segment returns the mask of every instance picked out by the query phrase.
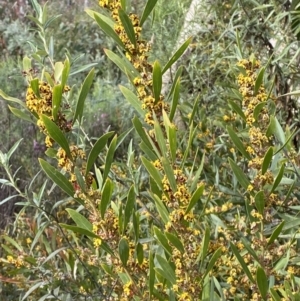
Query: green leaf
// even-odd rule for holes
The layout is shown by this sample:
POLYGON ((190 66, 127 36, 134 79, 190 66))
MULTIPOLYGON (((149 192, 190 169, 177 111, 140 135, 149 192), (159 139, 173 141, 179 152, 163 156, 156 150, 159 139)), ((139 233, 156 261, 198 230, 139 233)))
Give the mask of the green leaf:
POLYGON ((84 193, 86 190, 86 184, 84 179, 79 168, 77 167, 75 167, 74 171, 75 177, 76 175, 76 180, 79 185, 79 186, 84 193))
POLYGON ((262 165, 262 172, 261 170, 262 175, 264 175, 266 171, 267 171, 272 159, 273 155, 273 147, 271 146, 266 153, 264 157, 264 159, 262 165))
POLYGON ((204 279, 207 276, 214 266, 216 262, 220 257, 222 253, 222 247, 219 248, 215 251, 208 264, 205 270, 205 272, 202 278, 204 279))
POLYGON ((235 103, 234 101, 230 100, 228 101, 233 110, 244 120, 242 121, 246 121, 246 118, 243 111, 240 106, 235 103))
POLYGON ((52 101, 52 115, 55 122, 57 119, 57 115, 61 105, 62 95, 62 86, 60 83, 59 85, 55 85, 53 88, 52 101))
MULTIPOLYGON (((190 191, 193 191, 196 187, 196 186, 198 183, 201 173, 202 172, 205 160, 205 151, 204 149, 201 161, 197 171, 196 170, 196 174, 194 174, 194 178, 192 182, 190 187, 190 191)), ((196 162, 196 157, 195 160, 196 162)))
POLYGON ((270 123, 266 132, 266 136, 269 137, 273 134, 274 134, 277 139, 278 139, 281 144, 285 144, 286 141, 284 132, 277 118, 272 115, 271 117, 270 115, 270 123))
POLYGON ((172 284, 174 284, 176 283, 176 279, 175 272, 170 265, 167 260, 163 257, 157 254, 156 255, 156 259, 159 264, 161 268, 155 268, 156 272, 158 273, 172 284))
POLYGON ((44 124, 49 135, 53 140, 57 142, 66 153, 69 158, 72 159, 72 158, 68 142, 62 131, 60 129, 50 118, 45 115, 42 115, 41 118, 44 124))
POLYGON ((141 139, 147 146, 151 151, 153 149, 152 146, 152 145, 148 138, 148 137, 145 132, 145 130, 142 125, 141 121, 135 116, 132 120, 134 127, 141 139))
POLYGON ((139 75, 139 74, 135 68, 133 66, 129 60, 125 57, 120 57, 110 50, 106 49, 104 49, 104 51, 107 56, 115 65, 119 67, 120 70, 130 78, 138 77, 139 75))
POLYGON ((171 233, 167 232, 165 232, 165 235, 170 243, 174 245, 182 254, 185 252, 184 246, 180 239, 175 235, 171 233))
POLYGON ((22 63, 23 67, 23 71, 26 72, 28 72, 32 67, 32 58, 31 60, 28 56, 24 56, 22 63))
POLYGON ((172 122, 175 115, 176 109, 179 101, 180 91, 180 79, 179 77, 175 83, 174 87, 174 91, 172 99, 170 111, 169 118, 171 122, 172 122))
POLYGON ((166 207, 162 201, 157 195, 153 195, 153 198, 155 202, 156 208, 159 214, 159 215, 164 223, 165 224, 167 224, 168 223, 170 219, 169 218, 169 213, 166 207))
POLYGON ((73 120, 73 125, 75 122, 77 118, 80 124, 81 122, 81 121, 83 113, 84 103, 88 93, 91 87, 94 77, 94 67, 89 73, 85 79, 80 91, 76 107, 75 114, 73 120))
POLYGON ((112 194, 113 192, 113 184, 109 178, 108 178, 105 183, 102 192, 102 196, 100 204, 100 209, 101 217, 104 218, 105 213, 107 209, 109 202, 110 204, 112 194))
POLYGON ((157 240, 168 254, 169 255, 171 256, 172 254, 172 249, 168 242, 167 238, 166 237, 160 230, 158 227, 154 226, 154 233, 156 237, 157 240))
POLYGON ((201 257, 202 261, 201 262, 201 266, 202 266, 206 258, 209 245, 210 239, 210 228, 208 227, 206 227, 205 230, 204 238, 202 242, 201 249, 201 257))
POLYGON ((258 211, 262 216, 264 212, 265 202, 264 193, 263 191, 259 191, 255 196, 255 205, 258 211))
POLYGON ((149 253, 149 278, 148 276, 149 284, 149 300, 151 300, 151 296, 153 295, 154 286, 155 282, 155 275, 154 264, 154 260, 153 255, 151 250, 149 253))
POLYGON ((117 44, 119 46, 123 49, 124 49, 124 45, 123 43, 117 34, 107 21, 101 16, 100 18, 100 14, 94 14, 94 16, 95 20, 100 27, 106 35, 112 38, 117 44))
POLYGON ((143 247, 141 243, 137 243, 136 248, 136 254, 138 261, 139 264, 141 265, 143 263, 144 259, 144 252, 143 247))
POLYGON ((177 190, 177 186, 175 177, 174 172, 174 170, 167 158, 163 157, 160 158, 162 159, 160 159, 167 178, 170 184, 170 186, 174 194, 177 190))
POLYGON ((230 245, 233 252, 235 256, 241 265, 242 268, 245 273, 248 277, 249 280, 254 284, 255 282, 252 275, 249 270, 245 262, 239 252, 235 245, 231 242, 230 241, 230 245))
POLYGON ((284 162, 281 166, 281 167, 275 180, 272 187, 270 194, 274 192, 277 187, 280 183, 284 174, 285 169, 285 165, 284 162))
POLYGON ((263 269, 259 266, 257 267, 256 276, 256 280, 258 288, 263 299, 266 300, 267 295, 269 290, 268 280, 266 275, 263 269))
POLYGON ((189 37, 180 47, 171 58, 164 67, 162 71, 162 75, 163 74, 179 59, 186 50, 191 42, 192 41, 192 37, 189 37))
POLYGON ((113 134, 115 132, 109 132, 105 134, 98 139, 91 150, 88 157, 86 166, 85 175, 87 176, 97 158, 99 154, 104 148, 105 147, 108 140, 113 134))
POLYGON ((36 283, 28 289, 25 294, 21 300, 22 301, 26 300, 27 297, 34 291, 40 287, 45 285, 46 283, 45 281, 41 281, 36 283))
POLYGON ((167 157, 167 150, 166 141, 161 127, 160 124, 155 115, 154 116, 154 127, 155 135, 157 142, 159 146, 159 150, 160 150, 162 156, 167 157))
POLYGON ((65 59, 67 60, 65 60, 63 69, 61 79, 61 86, 64 88, 67 82, 70 72, 70 62, 68 58, 65 59))
POLYGON ((239 182, 243 188, 247 190, 248 186, 250 185, 250 181, 247 178, 245 174, 239 166, 230 158, 229 157, 229 161, 232 171, 233 169, 234 174, 239 182))
POLYGON ((35 123, 33 124, 37 123, 35 122, 31 119, 29 115, 22 111, 16 108, 12 107, 8 105, 9 110, 17 117, 31 123, 35 123))
POLYGON ((267 102, 262 102, 258 104, 257 104, 255 108, 254 107, 253 116, 254 117, 255 121, 257 121, 260 113, 262 109, 266 106, 267 102))
POLYGON ((151 161, 155 161, 157 158, 157 157, 154 152, 150 149, 149 148, 144 142, 141 142, 139 145, 140 148, 151 161))
POLYGON ((148 0, 143 12, 142 16, 140 20, 140 26, 142 27, 144 23, 154 8, 157 2, 157 0, 148 0))
POLYGON ((281 298, 275 290, 274 288, 270 288, 270 293, 272 297, 272 300, 275 301, 279 301, 283 300, 281 298))
POLYGON ((239 138, 238 136, 232 128, 233 127, 227 126, 226 128, 229 135, 231 139, 236 147, 240 152, 243 156, 243 157, 248 159, 249 161, 251 158, 251 157, 249 153, 246 150, 243 143, 242 142, 239 138))
POLYGON ((278 237, 283 229, 285 222, 286 221, 282 221, 274 230, 272 234, 268 240, 268 245, 272 244, 278 237))
POLYGON ((12 97, 11 97, 4 93, 5 92, 0 89, 0 96, 4 99, 8 101, 14 102, 19 104, 20 105, 25 108, 27 108, 26 104, 22 100, 12 97))
POLYGON ((119 9, 119 15, 121 22, 128 37, 130 41, 135 47, 136 49, 136 38, 134 28, 132 24, 131 20, 127 14, 123 9, 119 9))
POLYGON ((13 246, 20 252, 23 253, 23 249, 15 240, 10 237, 6 235, 1 235, 0 237, 4 239, 13 246))
POLYGON ((85 11, 91 18, 95 20, 95 15, 96 15, 101 19, 107 23, 111 28, 114 28, 115 22, 110 18, 106 16, 95 11, 91 10, 87 8, 86 7, 85 11))
POLYGON ((241 237, 241 241, 250 255, 251 255, 259 264, 260 260, 258 256, 255 252, 251 247, 250 243, 243 237, 241 237))
POLYGON ((39 89, 39 80, 40 79, 36 78, 32 80, 31 79, 30 85, 35 95, 39 98, 41 98, 39 89))
POLYGON ((110 144, 108 149, 106 157, 104 170, 103 175, 103 181, 105 181, 109 173, 111 166, 111 165, 113 161, 115 150, 116 150, 117 136, 115 135, 110 144))
POLYGON ((176 160, 177 142, 176 132, 176 128, 175 127, 171 125, 168 129, 167 134, 169 142, 170 154, 171 154, 172 162, 174 163, 176 160))
POLYGON ((69 214, 72 219, 76 224, 79 227, 87 230, 92 231, 93 226, 92 225, 85 217, 75 210, 71 209, 72 208, 67 208, 66 210, 69 214))
POLYGON ((199 186, 193 194, 191 198, 188 206, 185 212, 185 214, 188 214, 190 211, 196 204, 200 199, 200 198, 202 195, 204 191, 205 185, 203 184, 199 186))
POLYGON ((39 162, 43 170, 52 181, 58 186, 66 193, 70 196, 73 197, 74 197, 74 189, 72 185, 67 179, 64 175, 63 175, 57 170, 47 162, 40 158, 39 157, 39 162))
POLYGON ((141 157, 142 162, 145 167, 150 175, 156 183, 161 190, 163 188, 162 183, 162 176, 161 174, 156 168, 153 164, 152 162, 148 161, 145 157, 141 157))
POLYGON ((143 119, 145 115, 145 111, 142 109, 140 100, 138 98, 134 93, 127 88, 123 86, 119 86, 120 89, 122 93, 126 99, 140 115, 143 119))
POLYGON ((122 263, 125 267, 127 264, 127 262, 129 258, 129 245, 126 239, 127 238, 122 238, 119 243, 119 255, 122 263))
POLYGON ((161 67, 158 61, 155 61, 153 67, 153 92, 155 99, 155 103, 157 103, 160 99, 160 95, 162 87, 162 74, 161 67))
POLYGON ((182 74, 183 68, 183 66, 180 66, 177 70, 174 77, 173 76, 172 84, 171 88, 166 98, 167 99, 169 99, 173 94, 175 90, 176 85, 178 81, 178 79, 180 83, 180 78, 182 74))
POLYGON ((64 64, 61 62, 56 62, 54 68, 54 79, 57 84, 59 82, 64 68, 64 64))
POLYGON ((257 95, 258 92, 260 87, 261 87, 263 80, 265 70, 264 66, 259 72, 258 76, 257 76, 254 88, 254 95, 257 95))
POLYGON ((132 185, 128 193, 127 197, 127 201, 125 206, 124 215, 124 219, 123 232, 125 232, 127 226, 130 220, 130 218, 134 211, 133 211, 135 207, 135 199, 136 197, 134 189, 134 185, 132 185))

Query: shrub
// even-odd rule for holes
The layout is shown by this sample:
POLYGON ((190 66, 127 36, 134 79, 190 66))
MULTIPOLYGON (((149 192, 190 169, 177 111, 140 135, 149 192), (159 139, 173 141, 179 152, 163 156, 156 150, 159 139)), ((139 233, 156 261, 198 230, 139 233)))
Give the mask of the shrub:
MULTIPOLYGON (((125 1, 112 1, 100 0, 101 12, 89 11, 89 15, 95 20, 105 34, 113 39, 118 46, 118 53, 106 49, 105 54, 127 76, 132 89, 121 85, 119 90, 135 111, 132 123, 138 142, 139 150, 134 149, 133 139, 126 145, 127 151, 125 158, 116 155, 116 151, 125 142, 132 128, 118 135, 111 131, 106 131, 95 141, 88 136, 84 128, 85 119, 84 104, 95 76, 95 69, 90 70, 83 82, 75 102, 68 82, 70 71, 70 59, 60 62, 49 56, 43 72, 38 76, 31 71, 31 59, 24 57, 24 68, 28 82, 25 104, 17 99, 5 96, 8 100, 19 104, 23 110, 12 110, 18 117, 34 121, 45 137, 47 159, 39 158, 40 166, 54 185, 48 187, 47 181, 36 191, 20 190, 9 163, 19 143, 6 153, 0 153, 1 163, 9 177, 1 183, 13 187, 24 202, 14 226, 1 236, 2 240, 1 268, 2 294, 9 300, 16 298, 34 300, 212 300, 296 300, 300 297, 297 258, 297 234, 299 221, 294 213, 298 211, 297 186, 299 157, 291 142, 295 133, 281 127, 275 111, 278 98, 274 96, 274 87, 268 79, 268 70, 254 55, 244 58, 241 37, 236 33, 236 64, 230 66, 228 84, 224 89, 230 97, 227 112, 217 120, 211 120, 200 107, 197 99, 181 112, 188 126, 185 133, 176 127, 174 116, 178 109, 181 67, 177 72, 167 94, 162 94, 162 77, 180 57, 192 40, 187 40, 163 66, 157 59, 153 62, 149 59, 150 45, 140 34, 156 3, 149 0, 140 18, 131 12, 125 1), (52 199, 54 186, 66 195, 57 200, 52 199), (26 214, 34 208, 34 217, 26 214), (212 129, 219 129, 217 134, 212 133, 212 129)), ((43 8, 35 3, 37 24, 43 41, 43 8)))

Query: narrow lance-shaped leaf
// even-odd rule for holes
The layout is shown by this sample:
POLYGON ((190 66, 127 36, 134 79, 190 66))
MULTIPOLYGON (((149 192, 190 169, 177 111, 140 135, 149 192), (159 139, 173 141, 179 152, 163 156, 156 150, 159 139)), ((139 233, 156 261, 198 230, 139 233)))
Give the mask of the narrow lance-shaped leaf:
POLYGON ((111 26, 102 18, 97 14, 94 14, 94 17, 96 21, 100 27, 104 32, 107 36, 111 37, 117 44, 119 46, 123 49, 124 49, 124 45, 123 43, 117 34, 111 26))
POLYGON ((205 185, 203 184, 199 186, 193 194, 190 201, 185 213, 186 214, 188 214, 191 210, 196 204, 199 200, 202 195, 203 194, 205 185))
POLYGON ((180 66, 177 70, 173 79, 173 82, 170 90, 166 98, 167 99, 168 99, 173 95, 175 88, 176 83, 177 85, 178 78, 179 80, 182 74, 183 68, 183 66, 180 66))
POLYGON ((271 146, 266 153, 263 160, 262 167, 262 175, 264 175, 266 171, 267 171, 273 156, 273 147, 271 146))
POLYGON ((233 101, 231 100, 228 101, 233 110, 245 121, 246 121, 246 118, 243 111, 242 110, 240 106, 233 101))
POLYGON ((67 82, 70 72, 70 62, 68 58, 67 57, 64 63, 64 67, 62 73, 61 80, 61 84, 62 88, 64 88, 67 82))
POLYGON ((144 23, 154 8, 157 2, 157 0, 148 0, 143 12, 142 16, 140 20, 140 26, 142 27, 144 23))
POLYGON ((146 135, 145 130, 142 125, 141 121, 135 116, 132 120, 134 127, 142 141, 146 144, 149 149, 152 150, 152 146, 150 141, 149 140, 148 136, 146 135))
POLYGON ((284 226, 285 222, 283 220, 275 229, 272 234, 268 240, 268 245, 272 244, 278 237, 280 234, 284 226))
POLYGON ((0 89, 0 96, 4 99, 8 101, 14 102, 19 104, 20 105, 25 108, 27 108, 25 103, 19 99, 9 96, 0 89))
POLYGON ((119 15, 121 22, 128 37, 131 43, 136 47, 136 38, 134 28, 132 24, 131 20, 127 14, 123 9, 119 9, 119 15))
POLYGON ((93 226, 92 226, 91 222, 90 222, 81 214, 75 210, 71 209, 72 208, 67 208, 66 210, 69 214, 72 219, 76 224, 78 227, 83 228, 87 230, 92 231, 93 226))
POLYGON ((258 117, 262 109, 266 106, 267 102, 262 102, 258 104, 257 104, 253 111, 253 116, 256 121, 258 120, 258 117))
POLYGON ((43 170, 52 181, 58 186, 66 193, 67 193, 69 196, 74 197, 74 189, 72 185, 68 180, 68 179, 52 166, 47 162, 42 159, 39 159, 40 164, 43 170))
POLYGON ((89 154, 87 161, 85 174, 87 177, 87 175, 91 169, 97 158, 100 153, 104 148, 105 147, 108 140, 113 134, 115 132, 109 132, 100 137, 94 145, 89 154))
POLYGON ((122 263, 125 267, 127 264, 127 262, 129 258, 129 245, 126 239, 127 238, 122 238, 119 243, 119 255, 122 263))
POLYGON ((250 155, 246 150, 243 143, 242 142, 238 136, 233 129, 229 126, 227 126, 227 131, 231 139, 236 147, 240 152, 243 156, 244 157, 250 160, 251 159, 250 155))
POLYGON ((159 101, 160 97, 160 95, 162 87, 162 74, 161 67, 158 61, 155 61, 153 67, 153 91, 155 99, 155 103, 157 103, 159 101))
POLYGON ((62 86, 60 83, 59 85, 55 85, 53 88, 52 97, 52 115, 54 119, 55 122, 57 119, 58 112, 60 108, 62 99, 62 93, 63 91, 62 86))
POLYGON ((171 122, 172 122, 175 115, 176 109, 179 101, 180 91, 180 78, 178 78, 176 82, 174 87, 174 91, 172 99, 170 111, 169 118, 171 122))
POLYGON ((161 268, 155 268, 156 272, 157 272, 172 284, 174 284, 176 283, 176 279, 175 272, 172 268, 171 266, 165 258, 157 254, 156 257, 157 260, 161 268))
POLYGON ((44 124, 49 135, 53 140, 57 142, 66 153, 69 158, 73 158, 71 156, 70 148, 67 140, 63 133, 60 129, 50 118, 43 114, 41 118, 44 124))
POLYGON ((175 180, 174 170, 167 158, 163 157, 161 157, 161 161, 167 178, 169 182, 171 188, 174 193, 175 193, 177 189, 176 178, 175 180))
POLYGON ((265 69, 264 66, 259 72, 258 76, 257 76, 254 88, 254 95, 257 95, 258 92, 261 85, 262 85, 265 69))
POLYGON ((105 213, 109 204, 111 200, 111 198, 113 191, 113 184, 109 178, 108 178, 105 183, 102 192, 102 196, 100 204, 100 209, 101 217, 104 218, 105 213))
POLYGON ((133 212, 135 205, 135 198, 134 185, 132 185, 128 193, 127 198, 127 199, 124 212, 124 219, 123 228, 123 232, 125 231, 128 224, 130 220, 130 218, 133 212))
POLYGON ((111 166, 111 165, 113 161, 114 155, 116 148, 117 139, 117 135, 115 135, 111 142, 107 152, 105 163, 105 165, 103 175, 103 181, 105 181, 109 173, 111 166))
POLYGON ((180 47, 171 58, 164 67, 162 71, 162 75, 163 74, 179 59, 186 50, 191 42, 192 41, 192 37, 189 37, 180 47))
POLYGON ((165 232, 165 234, 170 243, 174 245, 182 254, 185 252, 183 243, 181 241, 177 236, 171 233, 167 232, 165 232))
POLYGON ((88 93, 92 84, 94 77, 94 67, 89 73, 85 79, 83 84, 81 88, 77 103, 75 113, 73 120, 73 122, 74 124, 77 118, 80 124, 83 114, 84 103, 86 99, 88 93))
POLYGON ((222 247, 221 247, 215 251, 208 264, 205 271, 203 278, 205 278, 212 269, 214 266, 216 262, 220 257, 222 253, 222 247))
POLYGON ((64 64, 61 62, 56 62, 54 68, 54 78, 55 82, 59 82, 61 78, 64 67, 64 64))
POLYGON ((39 84, 39 80, 40 79, 36 78, 32 80, 31 79, 30 85, 35 95, 39 98, 40 98, 39 84))
POLYGON ((35 122, 30 118, 29 114, 26 114, 25 112, 18 109, 10 106, 8 105, 9 110, 17 117, 31 123, 35 123, 33 124, 37 123, 35 122))
POLYGON ((119 86, 120 89, 122 93, 126 99, 140 115, 140 116, 144 118, 145 114, 145 111, 142 109, 140 100, 138 98, 134 93, 127 88, 123 86, 119 86))
POLYGON ((280 183, 284 174, 285 168, 285 164, 282 164, 278 174, 274 182, 270 193, 273 193, 277 187, 280 183))
POLYGON ((256 272, 256 280, 258 288, 263 299, 263 300, 267 300, 266 299, 269 289, 268 280, 264 270, 259 265, 256 272))
POLYGON ((263 191, 259 191, 255 196, 255 205, 259 213, 263 215, 264 211, 265 204, 264 193, 263 191))
POLYGON ((145 157, 141 157, 142 162, 145 167, 150 175, 151 176, 158 186, 158 187, 162 189, 162 176, 158 170, 155 167, 152 162, 148 161, 145 157))
POLYGON ((154 233, 155 235, 157 240, 168 254, 168 255, 172 255, 172 249, 168 242, 167 238, 166 237, 160 230, 158 227, 154 226, 154 233))
POLYGON ((232 169, 237 179, 241 185, 244 189, 247 189, 250 184, 250 182, 247 178, 245 174, 239 166, 230 158, 229 157, 229 162, 232 169))

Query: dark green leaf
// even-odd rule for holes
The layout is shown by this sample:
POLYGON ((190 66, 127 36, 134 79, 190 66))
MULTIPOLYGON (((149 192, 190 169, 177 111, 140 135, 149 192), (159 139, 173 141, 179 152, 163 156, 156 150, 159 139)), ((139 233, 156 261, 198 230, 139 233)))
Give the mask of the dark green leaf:
POLYGON ((220 257, 222 253, 222 247, 221 247, 219 248, 215 251, 208 264, 206 268, 205 272, 203 276, 203 279, 207 276, 214 266, 216 262, 220 257))
POLYGON ((285 223, 285 221, 282 221, 274 230, 272 234, 268 240, 268 245, 272 244, 278 237, 280 235, 285 223))
POLYGON ((264 157, 264 159, 262 165, 262 175, 264 175, 266 171, 267 171, 272 159, 273 155, 273 147, 271 146, 266 153, 264 157))
POLYGON ((246 121, 246 118, 243 111, 240 106, 235 103, 234 101, 230 100, 228 101, 233 110, 245 121, 246 121))
POLYGON ((255 108, 254 107, 253 116, 254 117, 255 121, 257 121, 260 113, 262 109, 266 106, 267 102, 262 102, 258 104, 257 104, 255 108))
POLYGON ((282 300, 280 296, 278 294, 274 288, 270 288, 270 293, 272 297, 273 301, 280 301, 282 300))
POLYGON ((154 8, 157 2, 157 0, 148 0, 143 12, 142 16, 140 20, 140 26, 142 27, 144 23, 154 8))
POLYGON ((89 231, 92 231, 93 227, 91 223, 81 214, 75 210, 71 209, 72 208, 67 208, 66 210, 69 214, 72 219, 76 224, 79 227, 85 229, 89 231))
POLYGON ((174 245, 182 254, 185 252, 184 246, 180 239, 175 235, 171 233, 167 232, 165 232, 165 235, 170 243, 174 245))
POLYGON ((183 66, 180 66, 177 70, 175 75, 173 79, 172 85, 167 97, 165 98, 168 99, 173 95, 173 94, 178 81, 178 79, 180 83, 180 78, 182 74, 183 68, 183 66))
POLYGON ((36 78, 32 80, 31 79, 30 85, 35 95, 39 98, 42 98, 40 97, 39 84, 39 80, 40 79, 36 78))
POLYGON ((127 14, 123 9, 119 9, 119 15, 121 22, 128 37, 131 43, 136 47, 136 38, 134 28, 132 24, 131 20, 127 14))
POLYGON ((113 134, 115 132, 109 132, 100 137, 94 145, 89 154, 87 161, 86 169, 85 173, 86 177, 87 175, 91 169, 99 154, 103 149, 105 147, 108 140, 113 134))
POLYGON ((55 122, 57 119, 57 115, 61 105, 62 95, 62 87, 59 83, 59 85, 55 85, 53 88, 52 101, 52 115, 55 122))
POLYGON ((176 160, 177 144, 176 129, 175 127, 171 125, 168 129, 167 134, 169 142, 170 154, 171 154, 172 162, 173 164, 176 160))
POLYGON ((35 123, 33 124, 37 123, 35 122, 31 119, 29 115, 22 111, 16 108, 12 107, 8 105, 9 110, 17 117, 31 123, 35 123))
POLYGON ((74 189, 72 185, 68 180, 68 179, 52 166, 47 162, 42 159, 39 159, 40 164, 43 170, 52 181, 61 188, 64 192, 68 194, 69 196, 74 197, 74 189))
POLYGON ((123 86, 119 86, 120 89, 122 93, 126 99, 140 115, 143 119, 145 115, 145 111, 142 109, 141 102, 135 94, 127 88, 123 86))
POLYGON ((124 226, 123 230, 125 233, 126 228, 135 207, 136 202, 135 201, 136 195, 135 197, 134 185, 132 185, 128 193, 127 197, 127 201, 125 206, 124 215, 124 226))
POLYGON ((161 67, 158 61, 155 61, 153 67, 153 92, 155 99, 155 103, 157 103, 160 99, 160 95, 162 87, 162 74, 161 67))
POLYGON ((175 177, 174 172, 174 170, 167 158, 163 157, 160 158, 162 159, 160 159, 167 178, 170 184, 170 186, 174 194, 177 190, 177 186, 175 177))
POLYGON ((281 166, 281 167, 277 176, 274 182, 270 193, 273 193, 277 187, 280 183, 284 174, 285 169, 285 165, 284 162, 281 166))
POLYGON ((119 46, 123 49, 124 49, 124 45, 123 43, 117 34, 112 27, 108 24, 104 18, 100 17, 100 14, 94 14, 95 21, 97 22, 100 27, 104 32, 107 36, 111 37, 117 44, 119 46))
POLYGON ((256 280, 258 288, 263 299, 263 300, 267 300, 266 299, 269 289, 268 280, 266 275, 263 269, 259 265, 256 272, 256 280))
POLYGON ((102 196, 100 204, 100 209, 101 217, 104 218, 105 213, 109 203, 110 203, 112 194, 113 192, 113 184, 109 178, 108 178, 105 183, 102 192, 102 196))
POLYGON ((169 218, 169 213, 166 207, 162 201, 157 195, 153 195, 153 198, 155 202, 156 208, 158 212, 160 217, 164 223, 165 224, 167 224, 168 223, 170 219, 169 218))
POLYGON ((119 243, 119 255, 123 265, 126 266, 129 258, 129 245, 126 239, 127 238, 122 238, 119 243))
POLYGON ((84 193, 86 190, 86 184, 84 179, 79 168, 77 167, 75 167, 74 171, 76 178, 76 180, 79 185, 79 186, 84 193))
POLYGON ((264 212, 265 202, 264 192, 263 191, 259 191, 255 196, 255 205, 258 211, 262 216, 264 212))
POLYGON ((142 244, 138 243, 137 242, 136 249, 136 253, 138 261, 139 264, 141 265, 143 263, 144 259, 144 252, 142 244))
POLYGON ((104 170, 103 175, 103 181, 105 181, 109 173, 111 166, 111 165, 113 161, 115 150, 116 150, 117 136, 114 136, 114 137, 111 142, 108 149, 106 157, 104 170))
POLYGON ((240 152, 243 156, 243 157, 248 159, 249 161, 251 158, 251 157, 249 153, 246 150, 243 143, 242 142, 239 138, 238 136, 232 128, 233 127, 227 126, 227 131, 231 139, 236 147, 240 152))
POLYGON ((89 73, 85 79, 80 91, 76 107, 75 114, 73 120, 73 124, 78 118, 79 123, 81 123, 81 121, 83 113, 84 103, 86 99, 88 93, 91 87, 94 77, 94 67, 89 73))
POLYGON ((179 59, 186 50, 191 42, 192 41, 192 37, 189 37, 180 47, 171 58, 164 67, 162 71, 162 75, 163 74, 179 59))
POLYGON ((260 87, 261 87, 263 80, 265 70, 264 66, 259 72, 259 73, 256 79, 254 90, 254 95, 257 95, 258 92, 260 87))
POLYGON ((163 188, 162 183, 162 176, 161 174, 156 168, 153 164, 152 162, 148 161, 145 157, 141 157, 142 162, 145 167, 150 175, 156 183, 158 186, 158 187, 162 189, 163 188))
POLYGON ((142 125, 141 121, 135 116, 132 120, 133 124, 135 128, 135 129, 143 142, 147 145, 147 147, 151 150, 153 149, 151 144, 149 140, 147 134, 146 136, 145 130, 142 125))
POLYGON ((68 158, 72 159, 72 158, 68 142, 62 131, 60 129, 50 118, 45 115, 42 115, 41 118, 44 124, 49 135, 53 140, 57 142, 66 153, 68 157, 68 158))
POLYGON ((150 301, 153 294, 155 279, 154 261, 153 255, 151 251, 150 250, 149 259, 149 276, 148 280, 149 280, 149 299, 150 301))
POLYGON ((247 190, 248 186, 250 185, 250 181, 247 178, 245 174, 239 166, 230 158, 229 157, 229 162, 232 169, 238 181, 241 185, 243 188, 247 190))
POLYGON ((168 254, 168 255, 172 255, 172 249, 168 242, 167 238, 166 237, 160 230, 160 229, 155 226, 154 227, 154 233, 156 237, 157 240, 168 254))
POLYGON ((176 283, 176 279, 175 272, 172 268, 171 266, 165 258, 157 254, 156 257, 157 261, 159 264, 161 268, 155 268, 156 271, 167 280, 172 284, 174 284, 176 283))
POLYGON ((201 257, 202 261, 201 262, 201 266, 202 266, 206 258, 209 245, 210 239, 210 228, 208 227, 206 227, 205 230, 204 238, 202 242, 201 249, 201 257))
POLYGON ((236 246, 231 242, 230 241, 230 245, 233 252, 239 262, 240 263, 243 270, 248 277, 249 280, 254 284, 255 282, 251 273, 249 270, 247 265, 244 260, 240 254, 240 253, 236 246))
POLYGON ((241 241, 250 255, 251 255, 259 264, 260 260, 258 256, 255 252, 251 247, 250 243, 243 237, 241 237, 241 241))
POLYGON ((203 194, 205 185, 203 184, 199 186, 193 194, 191 198, 188 206, 185 212, 185 214, 189 213, 190 211, 200 199, 200 198, 202 195, 203 194))
POLYGON ((172 99, 170 112, 169 117, 170 121, 172 122, 175 115, 176 109, 179 101, 180 91, 180 79, 179 77, 175 83, 174 87, 174 91, 172 99))
POLYGON ((160 150, 162 156, 167 157, 167 151, 166 140, 165 138, 161 127, 160 124, 155 115, 154 116, 154 127, 155 135, 157 142, 159 146, 159 150, 160 150))

